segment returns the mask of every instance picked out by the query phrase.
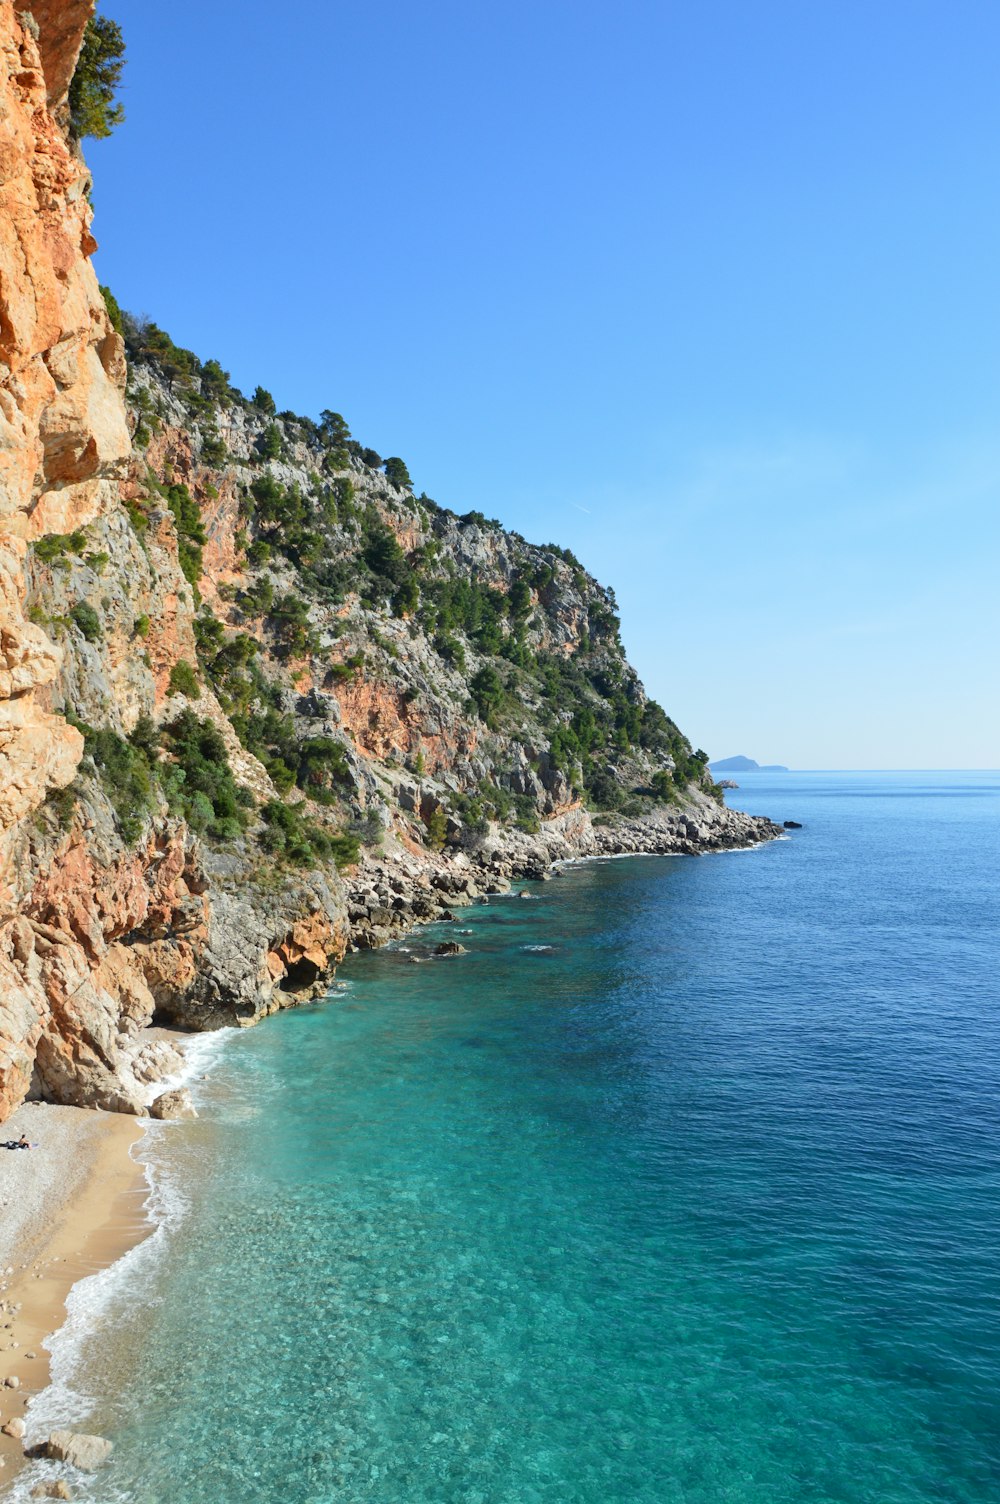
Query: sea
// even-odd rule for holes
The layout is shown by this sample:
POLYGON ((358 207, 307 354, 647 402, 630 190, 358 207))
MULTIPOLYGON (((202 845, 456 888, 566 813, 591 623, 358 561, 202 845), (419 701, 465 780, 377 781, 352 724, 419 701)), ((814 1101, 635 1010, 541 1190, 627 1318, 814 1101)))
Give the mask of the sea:
MULTIPOLYGON (((822 1504, 997 1504, 1000 1472, 1000 773, 761 773, 742 775, 732 805, 802 825, 757 850, 687 858, 633 858, 566 865, 554 879, 465 910, 385 951, 348 958, 329 997, 244 1031, 197 1038, 190 1063, 199 1121, 154 1125, 144 1143, 156 1233, 113 1268, 78 1285, 54 1349, 53 1384, 29 1412, 36 1438, 58 1422, 112 1438, 111 1466, 72 1484, 75 1499, 100 1504, 822 1504), (431 958, 443 938, 460 940, 466 955, 431 958)), ((25 1499, 44 1465, 36 1463, 14 1490, 25 1499)))

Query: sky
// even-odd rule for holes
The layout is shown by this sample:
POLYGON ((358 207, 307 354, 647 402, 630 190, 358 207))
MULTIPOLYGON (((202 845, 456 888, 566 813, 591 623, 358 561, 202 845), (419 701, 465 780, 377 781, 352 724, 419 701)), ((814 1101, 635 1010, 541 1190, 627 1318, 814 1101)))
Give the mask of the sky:
POLYGON ((245 392, 264 384, 283 410, 341 410, 361 443, 405 458, 417 490, 460 512, 477 508, 536 542, 566 545, 618 596, 626 649, 652 695, 712 758, 740 754, 801 768, 1000 767, 1000 589, 1000 181, 1000 7, 977 0, 682 0, 512 0, 500 7, 448 0, 303 0, 283 8, 257 0, 101 0, 126 34, 125 125, 86 151, 95 175, 97 271, 127 309, 148 315, 203 358, 218 358, 245 392))

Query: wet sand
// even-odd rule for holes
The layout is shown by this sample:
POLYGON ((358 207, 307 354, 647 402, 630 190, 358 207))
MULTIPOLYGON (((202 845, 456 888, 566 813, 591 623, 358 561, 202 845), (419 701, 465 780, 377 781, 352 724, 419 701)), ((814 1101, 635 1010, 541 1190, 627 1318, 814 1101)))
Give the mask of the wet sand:
MULTIPOLYGON (((63 1324, 67 1294, 76 1282, 112 1264, 153 1229, 143 1210, 148 1190, 143 1170, 129 1154, 144 1130, 140 1119, 82 1109, 29 1102, 0 1127, 0 1143, 26 1136, 37 1148, 13 1151, 0 1148, 0 1425, 23 1414, 32 1399, 48 1382, 47 1338, 63 1324), (5 1386, 10 1375, 20 1380, 16 1390, 5 1386)), ((7 1487, 23 1459, 22 1442, 0 1434, 0 1490, 7 1487)))

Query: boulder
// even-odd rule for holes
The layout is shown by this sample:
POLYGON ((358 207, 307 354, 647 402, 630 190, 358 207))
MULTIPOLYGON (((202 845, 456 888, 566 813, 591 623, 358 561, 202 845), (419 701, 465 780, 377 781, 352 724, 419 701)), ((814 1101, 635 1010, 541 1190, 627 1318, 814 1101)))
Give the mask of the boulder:
POLYGON ((439 944, 435 949, 434 955, 445 956, 452 956, 467 953, 466 948, 458 942, 452 941, 447 941, 439 944))
POLYGON ((783 829, 799 829, 803 828, 801 823, 793 820, 785 820, 783 823, 783 829))
POLYGON ((67 1482, 63 1479, 42 1482, 34 1486, 30 1492, 30 1497, 44 1499, 71 1500, 73 1496, 67 1482))
POLYGON ((160 1120, 193 1119, 198 1117, 188 1088, 180 1088, 161 1093, 149 1107, 150 1116, 160 1120))
POLYGON ((22 1440, 25 1434, 25 1421, 20 1417, 13 1417, 1 1426, 2 1433, 16 1440, 22 1440))
POLYGON ((99 1436, 62 1430, 58 1430, 51 1433, 45 1445, 45 1455, 53 1460, 67 1463, 84 1471, 95 1471, 106 1463, 113 1449, 113 1443, 99 1436))

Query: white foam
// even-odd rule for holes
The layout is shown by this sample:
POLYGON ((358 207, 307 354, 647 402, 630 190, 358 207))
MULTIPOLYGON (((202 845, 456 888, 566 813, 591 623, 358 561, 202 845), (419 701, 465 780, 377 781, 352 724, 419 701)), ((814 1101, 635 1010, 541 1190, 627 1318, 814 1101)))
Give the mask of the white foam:
MULTIPOLYGON (((177 1174, 158 1151, 165 1132, 173 1131, 184 1124, 151 1122, 130 1153, 143 1167, 148 1189, 144 1210, 151 1232, 112 1265, 77 1282, 67 1296, 65 1322, 44 1344, 51 1356, 49 1385, 33 1399, 26 1415, 26 1445, 37 1445, 55 1428, 86 1429, 85 1421, 101 1401, 101 1396, 88 1392, 84 1377, 85 1360, 95 1333, 113 1331, 116 1319, 140 1305, 147 1309, 155 1303, 156 1271, 192 1204, 177 1174)), ((239 1030, 231 1028, 192 1036, 184 1045, 184 1069, 157 1085, 157 1091, 184 1085, 206 1076, 239 1030)), ((40 1476, 33 1466, 19 1478, 12 1500, 30 1497, 29 1490, 40 1476)), ((55 1477, 50 1463, 44 1476, 55 1477)))

